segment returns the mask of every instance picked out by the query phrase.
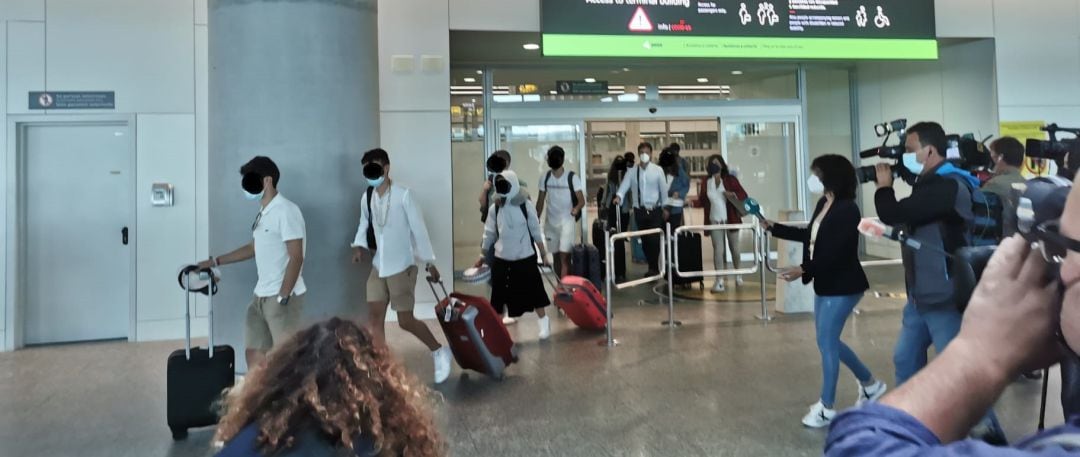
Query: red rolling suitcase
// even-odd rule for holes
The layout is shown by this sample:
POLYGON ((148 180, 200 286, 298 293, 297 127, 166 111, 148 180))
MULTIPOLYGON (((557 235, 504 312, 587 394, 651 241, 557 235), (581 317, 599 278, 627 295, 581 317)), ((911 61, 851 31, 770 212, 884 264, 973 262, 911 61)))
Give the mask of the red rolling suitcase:
POLYGON ((554 302, 574 324, 581 328, 595 330, 605 329, 607 322, 607 305, 605 299, 592 282, 584 278, 576 276, 565 276, 559 285, 553 285, 555 289, 554 296, 554 302))
POLYGON ((446 336, 450 348, 459 366, 486 374, 495 379, 503 379, 506 367, 517 361, 517 349, 506 327, 487 299, 478 297, 455 293, 447 294, 445 287, 440 280, 439 285, 442 290, 442 300, 436 291, 433 283, 428 281, 433 293, 439 302, 436 306, 436 316, 446 336))

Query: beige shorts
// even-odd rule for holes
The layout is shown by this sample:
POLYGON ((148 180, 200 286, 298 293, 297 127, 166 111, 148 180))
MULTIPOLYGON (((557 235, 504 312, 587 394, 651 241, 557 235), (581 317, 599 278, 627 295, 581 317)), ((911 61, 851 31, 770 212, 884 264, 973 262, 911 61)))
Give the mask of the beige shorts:
POLYGON ((367 281, 367 302, 388 303, 395 312, 412 312, 415 306, 415 288, 417 283, 418 267, 414 265, 401 272, 386 278, 380 278, 377 270, 373 268, 367 281))
POLYGON ((571 253, 575 243, 577 222, 572 219, 559 223, 553 223, 549 222, 545 223, 544 234, 548 251, 555 253, 571 253))
POLYGON ((247 348, 266 351, 285 340, 298 330, 301 323, 302 311, 305 295, 293 295, 286 305, 279 305, 276 296, 268 297, 255 297, 247 310, 245 322, 245 343, 247 348))

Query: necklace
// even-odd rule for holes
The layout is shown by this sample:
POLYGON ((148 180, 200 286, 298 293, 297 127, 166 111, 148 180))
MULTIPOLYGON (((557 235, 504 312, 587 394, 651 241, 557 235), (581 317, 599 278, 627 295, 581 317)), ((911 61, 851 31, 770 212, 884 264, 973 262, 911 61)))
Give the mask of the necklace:
POLYGON ((392 185, 383 196, 379 196, 375 190, 377 198, 375 200, 375 213, 373 216, 375 223, 380 227, 385 227, 388 221, 388 215, 390 207, 390 199, 392 191, 392 185))

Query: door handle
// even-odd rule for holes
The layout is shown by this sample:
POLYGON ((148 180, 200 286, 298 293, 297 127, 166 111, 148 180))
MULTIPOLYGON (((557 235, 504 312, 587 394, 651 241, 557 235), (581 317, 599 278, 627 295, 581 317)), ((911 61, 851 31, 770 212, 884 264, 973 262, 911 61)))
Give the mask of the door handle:
POLYGON ((127 245, 129 244, 129 228, 125 226, 126 227, 123 227, 121 231, 122 237, 122 244, 126 246, 127 245))

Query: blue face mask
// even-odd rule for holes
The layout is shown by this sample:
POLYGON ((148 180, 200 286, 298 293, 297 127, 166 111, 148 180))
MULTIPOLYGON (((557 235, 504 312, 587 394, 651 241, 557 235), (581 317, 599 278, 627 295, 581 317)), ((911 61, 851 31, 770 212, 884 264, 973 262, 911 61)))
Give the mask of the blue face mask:
POLYGON ((379 178, 375 179, 367 179, 369 186, 376 188, 383 184, 385 180, 385 176, 380 176, 379 178))
POLYGON ((921 174, 924 168, 923 164, 917 162, 917 153, 907 153, 903 155, 903 162, 904 166, 912 172, 916 174, 921 174))
POLYGON ((261 200, 264 194, 264 192, 260 192, 257 194, 253 194, 245 190, 244 193, 247 200, 255 201, 256 200, 261 200))

